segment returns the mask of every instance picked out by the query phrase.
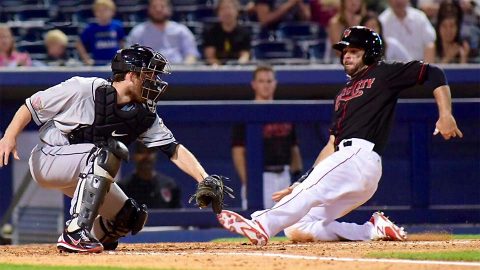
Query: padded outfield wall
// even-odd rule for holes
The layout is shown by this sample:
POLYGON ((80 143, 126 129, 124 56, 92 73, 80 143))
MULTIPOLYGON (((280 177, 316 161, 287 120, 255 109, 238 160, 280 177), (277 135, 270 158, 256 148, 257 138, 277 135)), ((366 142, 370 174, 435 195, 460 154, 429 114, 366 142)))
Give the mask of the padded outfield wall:
MULTIPOLYGON (((251 179, 260 179, 262 159, 260 133, 261 123, 272 121, 296 121, 301 152, 305 167, 310 166, 327 139, 327 133, 332 107, 331 98, 346 80, 343 72, 338 66, 298 67, 277 67, 279 83, 278 98, 283 100, 272 104, 259 105, 248 101, 252 97, 249 84, 253 67, 241 68, 232 67, 219 69, 201 68, 187 69, 174 67, 173 74, 165 78, 171 85, 157 110, 178 140, 191 149, 210 173, 220 173, 231 177, 231 184, 239 195, 239 181, 231 161, 230 142, 231 128, 234 123, 243 122, 247 123, 248 166, 251 179)), ((365 206, 349 215, 350 219, 363 222, 372 210, 387 209, 395 216, 396 221, 403 223, 480 223, 480 66, 446 66, 446 73, 450 83, 454 100, 453 109, 465 137, 461 140, 444 141, 440 138, 431 136, 437 116, 436 106, 430 94, 417 87, 406 91, 397 109, 395 124, 386 150, 383 156, 384 173, 377 193, 365 206)), ((15 111, 25 98, 35 92, 74 76, 95 76, 107 78, 109 74, 105 68, 79 70, 46 70, 0 71, 0 131, 4 131, 15 111)), ((186 202, 195 188, 195 183, 164 158, 159 158, 158 169, 175 178, 182 188, 182 200, 186 209, 182 213, 166 211, 153 211, 148 225, 194 225, 205 226, 216 225, 209 212, 198 211, 186 202)), ((12 197, 12 176, 11 167, 0 169, 1 186, 0 191, 0 216, 4 213, 12 197)), ((261 207, 261 182, 251 180, 249 198, 250 212, 261 207)), ((240 207, 240 201, 236 199, 227 202, 231 208, 240 207)), ((122 170, 125 174, 131 171, 132 164, 126 164, 122 170)), ((26 130, 36 130, 35 125, 31 124, 26 130)))

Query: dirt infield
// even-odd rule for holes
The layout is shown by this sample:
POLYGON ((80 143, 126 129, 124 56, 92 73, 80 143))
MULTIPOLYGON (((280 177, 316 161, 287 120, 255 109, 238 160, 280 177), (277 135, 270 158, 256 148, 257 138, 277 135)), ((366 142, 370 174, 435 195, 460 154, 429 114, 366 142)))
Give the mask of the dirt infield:
POLYGON ((297 244, 286 242, 272 242, 268 246, 260 248, 244 243, 170 243, 148 244, 121 244, 116 252, 105 252, 101 254, 69 254, 57 252, 54 245, 38 245, 0 246, 0 263, 59 265, 94 265, 110 266, 180 269, 211 269, 215 270, 244 269, 260 270, 313 269, 325 270, 330 269, 408 269, 416 270, 429 269, 441 270, 446 269, 480 269, 480 261, 473 265, 461 265, 430 263, 426 262, 421 264, 398 262, 394 260, 378 261, 372 259, 362 260, 369 252, 390 251, 411 251, 480 250, 480 240, 449 240, 447 241, 418 241, 396 242, 338 242, 297 244))

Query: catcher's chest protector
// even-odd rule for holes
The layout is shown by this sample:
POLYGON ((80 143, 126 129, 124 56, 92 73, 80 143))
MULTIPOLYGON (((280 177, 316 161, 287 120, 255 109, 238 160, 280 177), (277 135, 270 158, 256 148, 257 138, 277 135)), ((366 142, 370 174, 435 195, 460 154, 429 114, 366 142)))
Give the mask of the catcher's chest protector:
POLYGON ((128 145, 133 142, 153 124, 156 118, 156 114, 152 112, 140 103, 129 103, 120 108, 117 104, 117 93, 114 87, 110 85, 104 85, 97 88, 95 94, 95 117, 93 125, 85 126, 81 126, 72 131, 68 136, 70 144, 87 143, 93 143, 97 145, 101 145, 105 143, 110 136, 116 140, 128 145))

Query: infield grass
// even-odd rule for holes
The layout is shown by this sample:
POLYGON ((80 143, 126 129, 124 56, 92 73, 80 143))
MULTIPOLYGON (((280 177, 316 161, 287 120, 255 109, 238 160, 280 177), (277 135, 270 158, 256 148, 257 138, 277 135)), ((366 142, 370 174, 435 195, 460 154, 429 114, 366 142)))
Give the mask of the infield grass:
POLYGON ((367 257, 376 258, 401 259, 416 260, 454 261, 464 261, 475 262, 480 261, 480 251, 476 250, 465 250, 463 251, 446 251, 424 252, 376 252, 367 254, 367 257))
POLYGON ((153 270, 151 269, 160 270, 178 270, 178 268, 138 268, 124 267, 90 266, 56 266, 34 265, 24 265, 4 264, 0 264, 0 269, 5 270, 127 270, 125 269, 132 270, 153 270))

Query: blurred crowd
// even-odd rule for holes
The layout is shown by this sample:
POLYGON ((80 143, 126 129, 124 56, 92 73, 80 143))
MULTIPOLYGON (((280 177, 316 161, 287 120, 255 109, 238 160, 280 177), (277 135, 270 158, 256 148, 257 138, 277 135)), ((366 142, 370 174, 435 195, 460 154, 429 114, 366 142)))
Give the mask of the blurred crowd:
POLYGON ((198 65, 241 65, 255 63, 259 61, 275 64, 325 64, 338 63, 338 56, 331 48, 331 44, 338 42, 344 30, 352 25, 363 25, 373 29, 381 35, 386 45, 385 59, 395 61, 423 60, 432 63, 480 63, 479 49, 480 31, 480 0, 454 0, 379 0, 149 0, 61 0, 3 0, 0 5, 0 67, 33 66, 56 66, 107 65, 118 49, 137 43, 151 47, 161 52, 173 64, 198 65))

